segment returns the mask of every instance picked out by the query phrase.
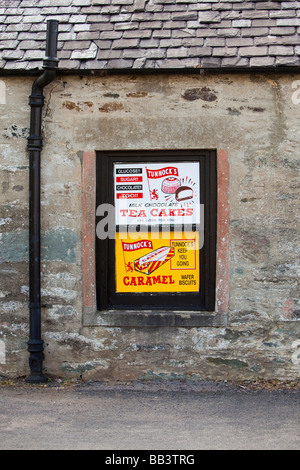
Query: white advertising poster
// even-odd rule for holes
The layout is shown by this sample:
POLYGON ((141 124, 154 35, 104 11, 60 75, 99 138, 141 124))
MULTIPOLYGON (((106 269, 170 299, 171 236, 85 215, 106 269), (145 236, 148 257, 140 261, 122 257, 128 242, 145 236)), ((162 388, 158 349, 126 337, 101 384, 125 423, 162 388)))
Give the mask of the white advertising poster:
POLYGON ((200 224, 200 162, 178 162, 174 163, 166 162, 164 163, 114 163, 114 186, 116 217, 116 225, 148 225, 200 224))

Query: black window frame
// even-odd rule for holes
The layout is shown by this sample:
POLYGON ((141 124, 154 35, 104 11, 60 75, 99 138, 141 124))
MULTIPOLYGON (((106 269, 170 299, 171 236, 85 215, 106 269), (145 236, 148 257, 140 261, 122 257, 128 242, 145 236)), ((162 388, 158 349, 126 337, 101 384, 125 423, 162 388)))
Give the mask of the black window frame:
MULTIPOLYGON (((101 204, 114 204, 114 178, 113 171, 114 163, 161 162, 200 161, 200 203, 204 205, 204 244, 200 252, 200 289, 199 293, 188 292, 184 293, 156 293, 151 295, 142 293, 115 293, 115 239, 108 238, 101 240, 96 236, 96 294, 98 311, 116 310, 114 311, 129 310, 139 312, 152 310, 157 311, 174 311, 211 312, 215 311, 216 289, 216 243, 217 221, 217 154, 215 150, 190 150, 186 150, 102 151, 96 151, 96 208, 101 204)), ((100 219, 96 216, 96 226, 100 219)))

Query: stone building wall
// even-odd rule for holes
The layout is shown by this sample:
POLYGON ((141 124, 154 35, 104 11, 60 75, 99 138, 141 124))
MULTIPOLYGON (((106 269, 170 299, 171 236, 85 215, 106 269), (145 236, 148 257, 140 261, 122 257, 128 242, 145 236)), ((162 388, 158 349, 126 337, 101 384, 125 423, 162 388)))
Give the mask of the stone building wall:
MULTIPOLYGON (((300 337, 299 272, 299 161, 300 76, 296 74, 211 74, 189 73, 141 74, 133 73, 83 76, 62 75, 46 88, 43 124, 44 147, 42 153, 42 336, 45 342, 45 373, 50 376, 79 377, 101 380, 127 380, 158 377, 180 378, 227 379, 274 378, 299 379, 299 365, 296 352, 300 337), (86 326, 83 296, 83 196, 87 190, 83 169, 85 152, 109 150, 184 149, 214 149, 229 156, 229 206, 228 325, 222 327, 184 328, 167 327, 161 328, 86 326)), ((0 81, 1 136, 0 169, 1 177, 0 200, 0 270, 1 280, 0 303, 0 339, 5 347, 5 360, 0 361, 0 374, 14 377, 28 375, 28 156, 26 150, 30 113, 28 103, 33 77, 4 76, 0 81)))

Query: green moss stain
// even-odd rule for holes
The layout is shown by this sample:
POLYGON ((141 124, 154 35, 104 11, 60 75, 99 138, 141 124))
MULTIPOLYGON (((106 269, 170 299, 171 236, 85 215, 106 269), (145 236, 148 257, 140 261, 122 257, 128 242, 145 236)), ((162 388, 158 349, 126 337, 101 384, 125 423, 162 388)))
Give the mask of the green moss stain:
POLYGON ((0 234, 0 263, 9 262, 17 262, 28 261, 28 251, 29 253, 28 244, 28 240, 29 238, 28 231, 21 231, 19 232, 7 232, 0 234))
MULTIPOLYGON (((52 229, 41 235, 41 258, 46 261, 59 260, 71 264, 76 262, 75 248, 77 243, 77 235, 73 230, 62 228, 57 229, 52 229)), ((8 262, 12 263, 17 262, 27 262, 29 258, 29 231, 20 231, 16 232, 7 232, 0 234, 0 263, 8 262)))
POLYGON ((60 228, 49 230, 42 238, 42 246, 41 250, 43 259, 51 261, 54 260, 59 260, 71 264, 76 262, 75 248, 77 243, 77 234, 73 231, 69 229, 60 228))
POLYGON ((107 369, 108 365, 106 361, 98 360, 94 360, 96 361, 90 361, 83 363, 67 363, 62 364, 61 369, 66 372, 70 373, 83 374, 83 373, 88 371, 92 371, 99 368, 103 369, 107 369))
POLYGON ((247 368, 248 366, 249 365, 245 362, 241 361, 237 359, 225 359, 221 358, 207 357, 206 359, 207 361, 216 365, 226 365, 230 367, 239 368, 247 368))
POLYGON ((66 372, 81 373, 92 370, 96 368, 95 364, 90 363, 87 363, 83 364, 79 364, 75 365, 69 364, 63 364, 61 368, 62 368, 62 370, 66 372))

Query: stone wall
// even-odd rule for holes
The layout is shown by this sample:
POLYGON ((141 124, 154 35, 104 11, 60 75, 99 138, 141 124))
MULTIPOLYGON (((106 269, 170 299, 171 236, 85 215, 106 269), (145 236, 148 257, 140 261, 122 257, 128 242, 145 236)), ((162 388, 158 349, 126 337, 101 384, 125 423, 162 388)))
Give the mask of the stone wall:
MULTIPOLYGON (((157 377, 219 379, 241 379, 262 378, 299 379, 297 348, 300 338, 299 271, 299 159, 300 75, 211 74, 171 74, 141 75, 133 74, 94 76, 60 76, 46 88, 43 124, 44 146, 42 153, 42 288, 43 317, 42 334, 45 343, 45 373, 50 376, 79 377, 101 380, 126 380, 157 377), (228 155, 230 175, 229 188, 229 293, 228 326, 218 328, 131 328, 84 326, 82 262, 82 194, 87 190, 83 172, 83 153, 111 149, 209 149, 223 150, 228 155)), ((30 113, 28 103, 33 77, 7 77, 0 79, 1 136, 0 166, 1 176, 0 203, 0 341, 5 350, 5 362, 0 355, 0 374, 14 377, 28 375, 28 156, 26 150, 30 113)))

